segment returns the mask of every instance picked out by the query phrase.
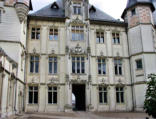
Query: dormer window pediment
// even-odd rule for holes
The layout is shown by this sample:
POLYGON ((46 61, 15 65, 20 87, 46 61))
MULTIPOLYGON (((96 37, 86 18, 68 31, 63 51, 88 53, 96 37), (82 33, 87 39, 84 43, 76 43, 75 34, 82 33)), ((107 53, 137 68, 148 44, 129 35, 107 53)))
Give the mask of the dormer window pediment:
POLYGON ((52 9, 59 9, 59 7, 57 3, 55 1, 51 6, 52 9))
POLYGON ((89 10, 89 12, 96 12, 96 8, 92 5, 89 10))

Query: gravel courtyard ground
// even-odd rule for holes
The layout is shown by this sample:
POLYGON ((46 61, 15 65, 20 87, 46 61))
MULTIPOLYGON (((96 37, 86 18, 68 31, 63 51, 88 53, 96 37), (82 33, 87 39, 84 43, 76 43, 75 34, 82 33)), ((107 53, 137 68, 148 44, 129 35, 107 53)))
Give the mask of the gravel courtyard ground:
MULTIPOLYGON (((61 113, 55 112, 57 113, 28 113, 21 115, 17 115, 16 117, 8 118, 11 119, 145 119, 149 116, 147 114, 143 113, 127 113, 125 112, 121 113, 113 112, 115 113, 111 112, 77 112, 67 113, 59 112, 61 113)), ((148 118, 151 119, 153 118, 148 118)))

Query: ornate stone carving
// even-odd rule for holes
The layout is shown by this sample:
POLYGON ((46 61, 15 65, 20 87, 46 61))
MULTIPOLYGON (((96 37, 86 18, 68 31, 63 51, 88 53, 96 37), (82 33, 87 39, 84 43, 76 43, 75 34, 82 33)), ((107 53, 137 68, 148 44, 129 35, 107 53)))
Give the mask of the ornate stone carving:
POLYGON ((74 48, 72 48, 70 52, 73 54, 85 54, 85 52, 79 44, 76 44, 78 45, 74 48))

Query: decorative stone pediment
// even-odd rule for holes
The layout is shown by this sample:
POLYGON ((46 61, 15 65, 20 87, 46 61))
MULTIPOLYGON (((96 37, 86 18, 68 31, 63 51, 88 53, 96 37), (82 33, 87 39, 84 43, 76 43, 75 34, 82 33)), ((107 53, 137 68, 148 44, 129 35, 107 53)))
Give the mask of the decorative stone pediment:
POLYGON ((77 46, 71 49, 70 52, 72 54, 85 54, 85 52, 82 47, 78 44, 77 45, 77 46))

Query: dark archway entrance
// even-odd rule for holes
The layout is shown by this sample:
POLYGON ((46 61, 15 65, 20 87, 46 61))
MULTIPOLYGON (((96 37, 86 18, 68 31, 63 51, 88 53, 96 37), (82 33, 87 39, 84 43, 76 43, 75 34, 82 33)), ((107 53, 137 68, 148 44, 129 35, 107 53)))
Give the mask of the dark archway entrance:
POLYGON ((75 96, 75 104, 72 105, 74 105, 73 110, 76 111, 85 111, 86 109, 86 102, 85 95, 86 97, 85 92, 85 84, 73 84, 72 87, 72 92, 75 96))

